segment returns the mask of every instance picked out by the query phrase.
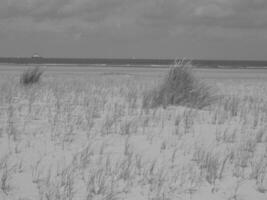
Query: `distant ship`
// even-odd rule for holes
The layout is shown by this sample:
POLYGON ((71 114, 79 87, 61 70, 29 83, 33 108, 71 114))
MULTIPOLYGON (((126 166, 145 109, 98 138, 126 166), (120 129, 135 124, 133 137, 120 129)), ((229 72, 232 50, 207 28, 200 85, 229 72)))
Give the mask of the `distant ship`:
POLYGON ((38 59, 42 58, 39 54, 35 53, 36 54, 33 54, 32 58, 34 59, 38 59))

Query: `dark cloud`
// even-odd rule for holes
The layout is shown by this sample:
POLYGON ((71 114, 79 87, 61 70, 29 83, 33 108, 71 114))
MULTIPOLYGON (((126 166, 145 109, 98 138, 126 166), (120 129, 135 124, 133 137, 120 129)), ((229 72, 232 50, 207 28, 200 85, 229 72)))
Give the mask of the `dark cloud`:
POLYGON ((55 0, 57 1, 49 0, 44 1, 42 0, 22 0, 18 1, 14 0, 2 0, 0 4, 0 15, 1 19, 15 18, 28 17, 38 18, 41 17, 48 17, 51 15, 53 16, 61 6, 65 4, 69 0, 55 0))
MULTIPOLYGON (((23 0, 17 1, 13 0, 9 1, 8 0, 4 0, 0 2, 1 11, 0 16, 1 19, 10 18, 27 17, 31 17, 35 20, 41 21, 48 19, 59 19, 73 17, 88 17, 96 15, 101 16, 99 15, 104 15, 107 17, 112 14, 119 11, 125 4, 130 4, 128 0, 108 0, 110 1, 102 0, 23 0)), ((103 19, 100 16, 99 20, 103 19)))
MULTIPOLYGON (((50 39, 51 41, 61 41, 60 44, 66 47, 75 43, 77 48, 89 41, 94 44, 102 46, 105 52, 107 41, 112 41, 110 45, 110 49, 122 47, 132 49, 128 46, 133 46, 136 52, 141 53, 142 48, 147 49, 143 51, 144 53, 153 48, 153 52, 158 51, 158 55, 165 46, 164 54, 168 49, 172 49, 172 52, 186 50, 185 46, 180 50, 176 45, 176 40, 180 44, 188 45, 187 52, 193 51, 198 43, 198 49, 202 49, 206 44, 207 54, 210 52, 207 44, 214 42, 217 49, 228 41, 230 46, 237 43, 242 44, 246 41, 248 47, 257 42, 265 44, 267 28, 267 0, 0 0, 0 40, 4 41, 8 37, 9 41, 18 41, 23 42, 26 37, 30 42, 33 36, 37 37, 34 43, 43 45, 35 45, 41 48, 50 39), (76 41, 83 41, 81 44, 76 41), (76 42, 71 43, 72 40, 76 42)), ((54 42, 50 42, 49 46, 54 44, 54 42)), ((223 48, 220 52, 224 52, 223 48)))
POLYGON ((209 26, 231 28, 244 28, 248 29, 261 28, 267 28, 267 0, 197 0, 189 0, 185 1, 181 0, 173 1, 175 0, 166 0, 159 3, 153 4, 148 11, 144 12, 139 19, 140 23, 146 25, 151 25, 167 27, 184 26, 209 26))
POLYGON ((47 21, 51 26, 51 21, 55 21, 55 25, 60 23, 65 24, 72 21, 71 18, 80 20, 80 24, 84 27, 85 23, 95 27, 104 25, 109 26, 109 24, 104 24, 116 19, 120 24, 120 21, 127 22, 129 26, 139 26, 143 28, 166 29, 171 29, 180 26, 218 26, 228 28, 267 28, 267 0, 107 0, 19 0, 2 0, 0 3, 0 20, 11 19, 31 18, 32 22, 40 23, 47 21))

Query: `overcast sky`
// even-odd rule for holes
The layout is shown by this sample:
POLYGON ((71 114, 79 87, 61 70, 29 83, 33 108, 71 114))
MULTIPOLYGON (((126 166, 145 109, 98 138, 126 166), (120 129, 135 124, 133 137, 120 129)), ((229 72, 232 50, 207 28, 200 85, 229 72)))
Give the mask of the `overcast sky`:
POLYGON ((181 57, 207 59, 260 59, 267 60, 267 0, 0 0, 0 56, 30 56, 35 52, 47 57, 93 57, 128 58, 132 57, 141 58, 170 58, 181 57))

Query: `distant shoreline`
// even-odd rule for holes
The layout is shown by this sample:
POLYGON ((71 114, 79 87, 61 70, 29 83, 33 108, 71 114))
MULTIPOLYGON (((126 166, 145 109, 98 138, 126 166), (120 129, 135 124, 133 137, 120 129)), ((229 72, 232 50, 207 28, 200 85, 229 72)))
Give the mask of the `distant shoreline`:
MULTIPOLYGON (((112 67, 136 67, 141 68, 139 67, 148 68, 165 68, 173 64, 175 60, 173 59, 118 59, 86 58, 41 58, 24 58, 8 57, 10 58, 4 57, 6 58, 0 58, 0 65, 36 65, 59 66, 81 66, 88 67, 92 66, 105 67, 107 66, 112 67)), ((237 69, 238 68, 267 68, 267 61, 242 60, 190 60, 193 66, 200 68, 225 68, 229 69, 233 68, 237 69)))

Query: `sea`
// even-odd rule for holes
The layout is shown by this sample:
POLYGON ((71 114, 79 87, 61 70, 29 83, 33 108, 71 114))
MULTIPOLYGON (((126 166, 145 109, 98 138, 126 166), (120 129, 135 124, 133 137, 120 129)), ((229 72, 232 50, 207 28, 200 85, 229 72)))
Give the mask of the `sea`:
MULTIPOLYGON (((0 57, 0 64, 30 65, 47 65, 82 66, 114 66, 137 67, 147 67, 160 68, 172 65, 176 62, 182 61, 182 60, 172 59, 121 59, 99 58, 50 58, 38 57, 36 58, 32 57, 26 58, 28 57, 0 57)), ((183 60, 185 62, 190 61, 192 65, 198 68, 225 68, 229 69, 234 68, 232 69, 249 68, 267 68, 267 61, 253 60, 199 60, 183 60)))

